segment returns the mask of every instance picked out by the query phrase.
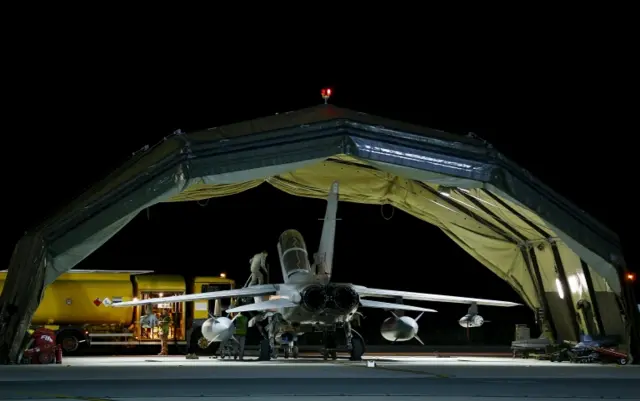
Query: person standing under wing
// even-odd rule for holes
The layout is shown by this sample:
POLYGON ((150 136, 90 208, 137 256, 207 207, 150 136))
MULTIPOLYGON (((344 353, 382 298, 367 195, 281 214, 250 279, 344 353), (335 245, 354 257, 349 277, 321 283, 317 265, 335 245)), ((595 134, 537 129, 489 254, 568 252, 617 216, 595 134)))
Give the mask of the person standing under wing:
POLYGON ((161 351, 158 355, 162 356, 166 356, 169 354, 168 349, 168 339, 171 323, 171 318, 167 310, 163 308, 162 312, 162 316, 160 320, 160 327, 161 331, 160 335, 161 339, 161 351))
POLYGON ((238 314, 234 321, 235 323, 235 331, 234 335, 238 342, 238 346, 235 352, 234 359, 238 358, 238 355, 240 360, 243 360, 245 348, 246 338, 248 327, 248 318, 241 313, 238 314))
MULTIPOLYGON (((225 340, 220 342, 219 349, 219 357, 220 359, 224 359, 227 355, 227 353, 229 345, 229 339, 227 339, 225 340)), ((215 358, 215 357, 216 356, 212 357, 215 358)))

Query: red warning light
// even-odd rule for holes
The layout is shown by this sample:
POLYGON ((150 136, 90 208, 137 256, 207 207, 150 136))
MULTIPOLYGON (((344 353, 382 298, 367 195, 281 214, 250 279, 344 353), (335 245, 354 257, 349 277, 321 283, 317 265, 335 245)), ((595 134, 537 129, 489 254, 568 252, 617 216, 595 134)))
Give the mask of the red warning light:
POLYGON ((325 101, 326 104, 328 100, 332 94, 332 92, 331 88, 323 88, 321 91, 321 95, 325 101))
POLYGON ((101 302, 100 298, 96 298, 93 302, 96 307, 97 305, 97 307, 101 305, 102 302, 101 302))
POLYGON ((636 278, 636 274, 632 272, 628 272, 626 275, 626 279, 631 282, 635 282, 636 278))

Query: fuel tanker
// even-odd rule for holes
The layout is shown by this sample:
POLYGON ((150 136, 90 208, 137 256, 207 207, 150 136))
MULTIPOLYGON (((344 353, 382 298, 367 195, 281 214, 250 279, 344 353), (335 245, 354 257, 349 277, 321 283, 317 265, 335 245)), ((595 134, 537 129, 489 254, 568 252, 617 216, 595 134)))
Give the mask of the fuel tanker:
MULTIPOLYGON (((152 305, 124 308, 110 308, 102 305, 103 297, 108 296, 111 300, 122 301, 225 290, 235 288, 235 282, 224 275, 217 277, 198 277, 187 279, 178 275, 162 275, 147 271, 118 271, 72 270, 61 276, 45 289, 44 296, 32 319, 32 328, 44 326, 57 332, 57 340, 66 355, 79 354, 93 346, 115 346, 140 347, 160 344, 160 334, 157 327, 145 323, 141 316, 160 315, 163 309, 169 310, 173 322, 169 335, 170 344, 187 346, 190 352, 205 351, 214 352, 219 343, 210 344, 202 335, 202 326, 212 315, 219 316, 223 307, 220 300, 152 305)), ((6 278, 6 271, 0 271, 0 293, 6 278)))

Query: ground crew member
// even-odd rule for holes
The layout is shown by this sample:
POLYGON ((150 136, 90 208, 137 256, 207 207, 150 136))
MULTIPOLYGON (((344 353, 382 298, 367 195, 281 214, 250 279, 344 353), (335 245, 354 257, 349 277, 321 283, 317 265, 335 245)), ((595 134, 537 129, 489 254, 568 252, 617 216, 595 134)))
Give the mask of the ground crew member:
POLYGON ((161 351, 158 355, 165 356, 169 354, 168 349, 168 338, 172 321, 170 316, 167 310, 163 308, 161 318, 159 322, 160 326, 161 333, 160 331, 161 345, 161 351))
POLYGON ((235 330, 234 335, 238 342, 238 347, 236 350, 234 358, 235 359, 239 356, 239 360, 243 360, 244 356, 245 344, 248 326, 248 318, 240 313, 239 312, 234 321, 235 325, 235 330))
POLYGON ((266 271, 266 259, 269 254, 265 251, 255 255, 250 259, 251 281, 249 285, 252 286, 257 284, 260 285, 264 284, 264 276, 262 271, 266 271))
POLYGON ((231 357, 231 353, 228 353, 230 346, 230 342, 229 344, 230 339, 226 339, 226 340, 220 342, 219 348, 219 352, 220 354, 218 358, 223 359, 227 356, 231 357))
POLYGON ((35 330, 31 336, 32 340, 28 343, 33 344, 23 352, 23 358, 29 358, 31 364, 47 364, 55 361, 58 364, 62 362, 62 354, 60 346, 56 345, 56 333, 43 327, 35 330))

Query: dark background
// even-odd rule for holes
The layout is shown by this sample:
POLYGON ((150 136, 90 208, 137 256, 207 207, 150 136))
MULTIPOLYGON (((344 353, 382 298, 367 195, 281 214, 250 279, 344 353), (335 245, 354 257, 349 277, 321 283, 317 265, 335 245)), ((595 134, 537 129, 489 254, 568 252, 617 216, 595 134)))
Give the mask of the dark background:
MULTIPOLYGON (((632 169, 636 170, 634 134, 620 123, 627 110, 625 76, 593 62, 593 50, 518 55, 511 53, 505 60, 470 64, 464 55, 451 55, 446 66, 425 61, 422 57, 382 66, 354 56, 352 62, 329 63, 323 71, 314 52, 308 59, 282 60, 275 56, 223 63, 212 54, 197 62, 185 54, 173 57, 154 47, 158 54, 96 44, 90 47, 61 43, 52 47, 45 43, 38 47, 40 63, 14 62, 15 74, 5 77, 4 190, 6 220, 2 250, 5 264, 23 231, 43 220, 147 144, 152 145, 175 130, 191 131, 320 104, 319 88, 328 86, 334 89, 332 104, 461 134, 474 132, 621 235, 625 250, 633 249, 631 229, 634 183, 627 180, 632 169)), ((248 258, 266 248, 274 280, 280 277, 275 245, 280 231, 291 227, 301 231, 311 249, 318 243, 325 201, 291 197, 266 185, 233 197, 200 202, 158 205, 143 213, 100 249, 76 267, 86 269, 149 269, 165 273, 216 274, 223 271, 242 285, 248 276, 248 258)), ((390 221, 383 218, 381 207, 340 203, 334 279, 377 287, 519 301, 516 292, 447 239, 438 229, 396 210, 390 221)), ((505 342, 511 339, 515 322, 533 324, 530 310, 523 308, 483 308, 480 313, 491 322, 471 334, 477 342, 505 342)), ((422 320, 421 337, 430 343, 464 341, 465 333, 455 322, 467 311, 464 305, 431 304, 441 312, 422 320)), ((379 343, 377 328, 385 313, 373 311, 364 324, 379 343)), ((636 270, 637 256, 628 252, 624 254, 631 270, 636 270)), ((388 217, 393 209, 385 205, 383 214, 388 217)))

